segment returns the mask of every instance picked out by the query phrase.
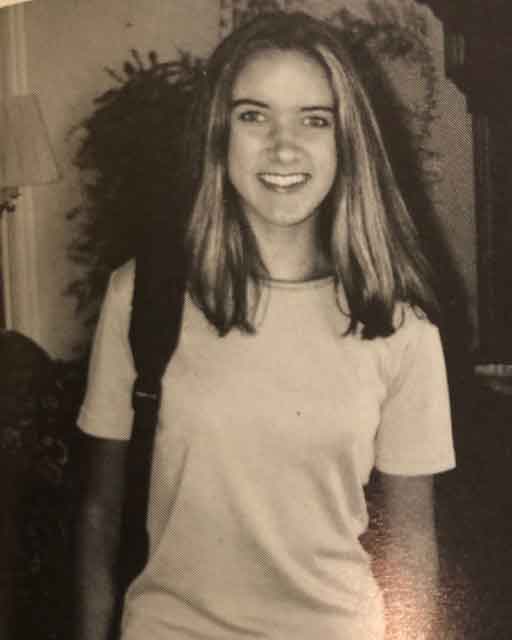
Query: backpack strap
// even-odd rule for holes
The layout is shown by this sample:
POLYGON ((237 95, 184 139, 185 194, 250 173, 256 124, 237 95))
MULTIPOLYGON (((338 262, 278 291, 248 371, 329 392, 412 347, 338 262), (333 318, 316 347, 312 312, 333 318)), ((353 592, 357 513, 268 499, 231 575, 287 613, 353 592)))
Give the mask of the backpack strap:
POLYGON ((146 237, 142 238, 135 262, 135 276, 129 334, 129 338, 137 377, 133 386, 132 403, 134 414, 132 434, 128 447, 125 495, 126 495, 119 572, 121 587, 125 588, 146 564, 148 546, 146 526, 154 438, 157 424, 161 397, 161 380, 168 363, 176 348, 180 335, 187 281, 187 272, 183 246, 183 235, 180 229, 173 228, 174 237, 157 226, 154 233, 146 232, 146 237))

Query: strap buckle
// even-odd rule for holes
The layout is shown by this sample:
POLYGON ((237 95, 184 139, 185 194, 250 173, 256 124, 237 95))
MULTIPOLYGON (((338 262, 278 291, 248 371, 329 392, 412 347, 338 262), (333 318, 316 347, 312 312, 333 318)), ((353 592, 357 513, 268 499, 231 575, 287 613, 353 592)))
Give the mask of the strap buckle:
POLYGON ((161 392, 159 384, 155 391, 155 385, 150 385, 144 384, 138 377, 133 385, 132 398, 132 407, 135 409, 142 403, 154 404, 158 410, 159 407, 161 392))

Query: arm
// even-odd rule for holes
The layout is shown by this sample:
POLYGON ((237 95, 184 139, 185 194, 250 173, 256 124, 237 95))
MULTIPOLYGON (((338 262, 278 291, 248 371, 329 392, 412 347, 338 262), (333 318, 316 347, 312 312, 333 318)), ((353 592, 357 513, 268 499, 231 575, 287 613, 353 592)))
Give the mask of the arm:
POLYGON ((378 509, 379 535, 376 564, 378 577, 384 592, 387 620, 387 639, 392 640, 437 640, 444 638, 438 605, 439 595, 439 569, 435 528, 433 492, 433 480, 431 475, 413 476, 403 476, 380 473, 379 478, 379 505, 378 509))
POLYGON ((81 497, 77 515, 76 544, 77 551, 76 566, 76 640, 106 640, 111 637, 116 621, 116 613, 119 602, 114 571, 118 556, 124 491, 125 464, 128 442, 96 438, 83 434, 82 438, 80 478, 81 497))

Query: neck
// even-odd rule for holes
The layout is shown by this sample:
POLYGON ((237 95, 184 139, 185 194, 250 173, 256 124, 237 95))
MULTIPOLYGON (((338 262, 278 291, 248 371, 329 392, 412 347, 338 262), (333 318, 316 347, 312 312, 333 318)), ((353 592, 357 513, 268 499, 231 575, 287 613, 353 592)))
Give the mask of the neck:
POLYGON ((315 233, 304 234, 304 230, 293 228, 273 229, 271 234, 266 235, 256 234, 261 257, 271 279, 285 281, 305 281, 329 275, 332 271, 328 260, 318 245, 315 233))

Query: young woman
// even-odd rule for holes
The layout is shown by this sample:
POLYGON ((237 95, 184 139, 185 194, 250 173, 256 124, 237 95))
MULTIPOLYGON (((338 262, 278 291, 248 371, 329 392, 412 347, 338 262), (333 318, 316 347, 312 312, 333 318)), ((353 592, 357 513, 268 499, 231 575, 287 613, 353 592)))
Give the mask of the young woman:
MULTIPOLYGON (((124 597, 122 640, 314 639, 331 640, 441 637, 432 626, 436 616, 437 560, 433 512, 432 475, 454 466, 446 377, 427 265, 418 247, 416 231, 396 185, 374 115, 336 30, 304 14, 273 14, 257 18, 228 37, 211 56, 192 131, 196 134, 197 191, 187 233, 190 275, 179 345, 166 371, 153 460, 148 525, 150 539, 149 562, 124 597), (379 584, 360 538, 369 526, 364 490, 375 467, 379 472, 383 530, 376 561, 379 584)), ((101 640, 107 636, 115 599, 111 570, 118 546, 126 446, 132 422, 130 397, 135 373, 127 340, 134 267, 130 263, 113 274, 98 327, 90 369, 89 385, 79 422, 93 452, 89 488, 81 515, 81 640, 101 640)))

